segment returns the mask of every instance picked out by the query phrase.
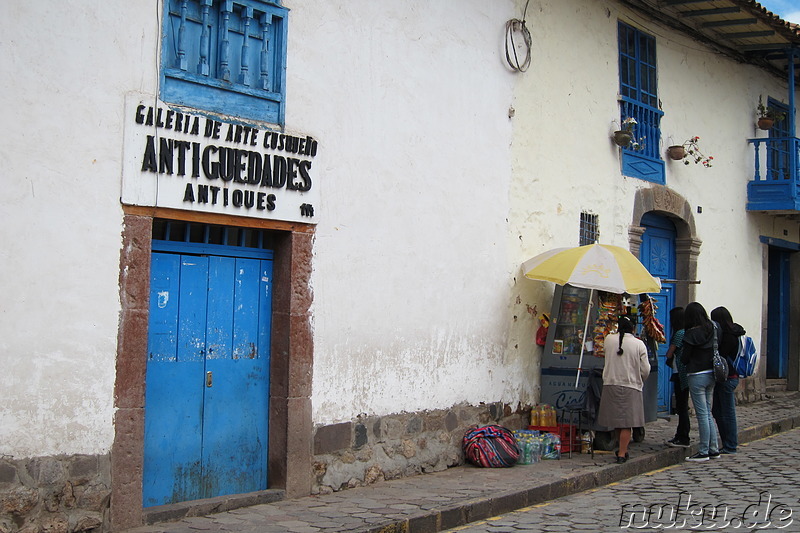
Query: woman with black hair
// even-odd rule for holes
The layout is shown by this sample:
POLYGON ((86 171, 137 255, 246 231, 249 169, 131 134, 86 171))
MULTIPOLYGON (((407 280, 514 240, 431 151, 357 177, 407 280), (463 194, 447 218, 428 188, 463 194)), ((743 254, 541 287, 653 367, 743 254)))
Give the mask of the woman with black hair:
POLYGON ((682 360, 687 366, 687 374, 690 394, 698 422, 699 438, 699 449, 697 453, 687 458, 686 461, 706 461, 710 458, 718 458, 720 454, 717 441, 716 428, 711 411, 715 382, 713 370, 714 338, 716 334, 718 344, 721 334, 719 326, 710 320, 703 306, 697 302, 692 302, 685 308, 685 334, 683 340, 683 349, 682 360))
POLYGON ((683 307, 676 307, 670 310, 670 325, 672 334, 669 343, 669 347, 666 354, 666 363, 674 370, 670 380, 674 383, 675 406, 678 422, 674 438, 665 443, 673 447, 689 447, 690 439, 689 392, 688 377, 685 364, 681 360, 683 349, 683 338, 685 333, 684 324, 684 317, 685 311, 683 307))
POLYGON ((645 420, 642 391, 643 385, 650 372, 650 366, 646 347, 644 343, 633 335, 634 329, 633 323, 626 315, 618 318, 618 333, 612 333, 605 337, 604 345, 606 353, 603 375, 603 386, 597 420, 600 426, 616 429, 619 449, 616 453, 616 463, 624 463, 629 459, 628 447, 634 427, 644 427, 645 420))
POLYGON ((729 375, 728 380, 715 386, 713 399, 712 414, 718 426, 722 447, 721 454, 735 454, 738 446, 738 433, 735 403, 735 390, 739 382, 739 377, 733 365, 735 359, 737 355, 741 336, 747 334, 742 326, 734 322, 730 313, 725 307, 718 307, 711 312, 711 319, 720 325, 722 333, 721 340, 719 344, 719 353, 727 360, 729 367, 729 375))

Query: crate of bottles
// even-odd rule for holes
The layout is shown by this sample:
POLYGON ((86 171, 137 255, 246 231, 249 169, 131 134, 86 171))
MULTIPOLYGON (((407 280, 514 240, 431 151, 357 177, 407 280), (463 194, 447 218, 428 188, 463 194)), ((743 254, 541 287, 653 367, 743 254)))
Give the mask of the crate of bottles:
POLYGON ((535 429, 541 431, 546 431, 557 430, 557 416, 555 408, 553 406, 544 404, 531 407, 530 424, 530 429, 535 429))

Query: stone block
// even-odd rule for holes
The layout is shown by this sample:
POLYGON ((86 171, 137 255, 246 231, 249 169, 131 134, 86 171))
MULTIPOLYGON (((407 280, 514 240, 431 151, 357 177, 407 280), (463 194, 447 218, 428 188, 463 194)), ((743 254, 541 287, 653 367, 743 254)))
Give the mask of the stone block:
POLYGON ((76 485, 82 485, 87 483, 98 475, 98 461, 96 456, 80 455, 73 458, 68 468, 70 482, 76 485))
POLYGON ((423 423, 421 417, 417 416, 411 416, 408 421, 406 425, 406 435, 415 435, 419 433, 423 430, 423 423))
POLYGON ((67 517, 62 514, 57 514, 44 518, 41 522, 41 533, 69 533, 69 523, 67 517))
POLYGON ((438 516, 435 514, 429 514, 421 516, 408 518, 408 533, 430 533, 439 531, 437 522, 438 516))
POLYGON ((73 529, 74 532, 80 532, 87 531, 98 528, 102 525, 102 520, 101 515, 93 513, 86 513, 78 518, 73 529))
POLYGON ((0 513, 18 516, 22 516, 30 512, 39 502, 39 495, 37 491, 24 487, 19 486, 6 491, 0 491, 0 513))
POLYGON ((447 413, 444 420, 445 428, 449 432, 453 432, 458 426, 458 416, 452 410, 447 413))
POLYGON ((314 436, 314 454, 318 455, 330 453, 340 450, 350 448, 351 444, 352 422, 346 422, 332 425, 318 427, 314 436))
POLYGON ((33 458, 27 465, 27 469, 31 477, 39 484, 43 485, 62 484, 66 479, 64 465, 58 459, 50 457, 33 458))
POLYGON ((415 443, 409 439, 404 439, 401 444, 401 454, 408 459, 409 459, 415 456, 417 451, 415 443))
POLYGON ((109 503, 111 491, 108 487, 102 484, 95 484, 85 487, 83 491, 78 498, 78 507, 85 510, 95 512, 101 512, 107 508, 109 503))
POLYGON ((76 507, 77 500, 75 496, 75 492, 74 487, 72 483, 68 481, 63 488, 61 492, 60 498, 59 498, 62 506, 67 509, 72 509, 76 507))
POLYGON ((364 483, 368 485, 376 482, 383 479, 383 473, 378 465, 372 465, 366 470, 365 474, 364 483))
POLYGON ((363 424, 359 423, 354 426, 354 447, 357 449, 362 447, 367 444, 368 440, 366 427, 363 424))
POLYGON ((16 466, 12 463, 5 461, 0 461, 0 483, 14 483, 18 482, 17 475, 17 471, 16 466))
POLYGON ((382 426, 380 417, 373 422, 372 427, 373 434, 375 438, 376 442, 381 442, 382 438, 382 426))
POLYGON ((382 431, 384 441, 390 441, 400 439, 404 434, 405 428, 401 421, 394 417, 383 417, 381 421, 382 431))
POLYGON ((451 529, 466 524, 465 508, 459 506, 452 507, 454 508, 445 509, 440 512, 440 520, 439 527, 443 530, 451 529))

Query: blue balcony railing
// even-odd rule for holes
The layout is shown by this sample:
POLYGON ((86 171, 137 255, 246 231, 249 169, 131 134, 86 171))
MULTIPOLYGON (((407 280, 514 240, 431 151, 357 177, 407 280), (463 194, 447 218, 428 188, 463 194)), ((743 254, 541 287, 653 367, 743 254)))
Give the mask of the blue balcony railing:
POLYGON ((665 112, 627 97, 619 96, 620 103, 621 121, 631 116, 638 122, 633 130, 640 149, 622 148, 622 158, 623 174, 662 184, 665 184, 665 168, 664 163, 659 154, 660 136, 660 121, 665 112))
POLYGON ((800 199, 797 194, 800 189, 800 139, 793 137, 769 137, 748 140, 755 146, 755 166, 753 180, 748 183, 748 198, 747 209, 751 211, 800 211, 800 199))

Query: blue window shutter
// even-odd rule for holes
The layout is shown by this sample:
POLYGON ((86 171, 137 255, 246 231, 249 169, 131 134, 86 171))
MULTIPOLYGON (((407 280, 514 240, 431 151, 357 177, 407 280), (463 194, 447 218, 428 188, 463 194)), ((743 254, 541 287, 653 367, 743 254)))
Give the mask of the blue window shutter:
POLYGON ((166 102, 237 117, 279 124, 283 124, 285 109, 285 78, 288 10, 277 3, 260 0, 165 0, 161 69, 161 99, 166 102))
POLYGON ((661 184, 665 184, 665 165, 659 154, 660 136, 660 120, 664 113, 659 108, 657 85, 656 43, 654 38, 622 22, 618 22, 618 31, 621 122, 632 116, 636 121, 633 132, 639 144, 640 150, 622 147, 622 173, 626 175, 661 184))

